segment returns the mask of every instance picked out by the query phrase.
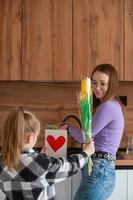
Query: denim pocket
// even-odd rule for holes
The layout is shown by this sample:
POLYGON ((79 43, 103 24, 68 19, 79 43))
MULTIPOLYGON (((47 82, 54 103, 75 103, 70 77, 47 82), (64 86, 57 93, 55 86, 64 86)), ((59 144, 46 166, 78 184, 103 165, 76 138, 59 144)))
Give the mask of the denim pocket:
POLYGON ((102 164, 102 159, 93 159, 93 164, 92 171, 90 175, 89 177, 88 175, 88 183, 90 186, 90 187, 94 185, 97 181, 99 181, 100 176, 101 178, 102 170, 101 166, 102 164))
POLYGON ((103 172, 103 176, 101 182, 101 183, 107 192, 110 193, 112 192, 115 186, 116 175, 114 167, 110 164, 108 163, 109 164, 105 165, 103 172))

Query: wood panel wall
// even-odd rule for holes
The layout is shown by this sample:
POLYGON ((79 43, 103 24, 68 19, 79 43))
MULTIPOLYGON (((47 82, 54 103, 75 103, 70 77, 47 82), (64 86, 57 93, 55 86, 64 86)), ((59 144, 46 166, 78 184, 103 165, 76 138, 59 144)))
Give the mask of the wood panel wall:
POLYGON ((40 121, 41 121, 42 127, 41 133, 39 139, 40 142, 37 143, 37 147, 38 146, 42 145, 42 139, 44 135, 45 124, 49 123, 52 124, 60 124, 61 122, 64 118, 65 117, 70 114, 78 114, 76 95, 77 85, 76 83, 58 83, 52 82, 54 83, 42 82, 0 82, 0 128, 2 128, 2 126, 10 110, 14 107, 19 106, 23 106, 36 114, 40 121))
MULTIPOLYGON (((80 86, 80 82, 21 82, 0 82, 0 131, 8 114, 14 107, 19 106, 23 106, 27 109, 34 113, 38 117, 41 122, 42 127, 41 132, 39 136, 38 141, 36 146, 42 146, 44 139, 44 133, 47 123, 59 125, 65 116, 72 114, 78 116, 79 116, 78 104, 77 103, 76 92, 79 91, 80 86)), ((122 142, 120 147, 126 147, 126 138, 127 134, 133 134, 133 98, 132 94, 133 86, 133 82, 120 82, 119 95, 122 96, 127 96, 128 100, 128 104, 125 108, 125 129, 122 142)), ((68 146, 71 147, 79 147, 79 146, 70 136, 68 146)), ((77 125, 76 121, 71 121, 72 125, 77 125)))

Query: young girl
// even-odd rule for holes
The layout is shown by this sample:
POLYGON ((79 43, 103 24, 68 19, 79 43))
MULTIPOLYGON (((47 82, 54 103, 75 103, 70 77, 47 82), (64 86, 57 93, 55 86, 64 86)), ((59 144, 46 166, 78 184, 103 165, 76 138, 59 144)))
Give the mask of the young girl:
MULTIPOLYGON (((93 106, 92 129, 92 135, 94 138, 94 143, 96 151, 92 156, 93 163, 93 167, 92 172, 90 176, 86 176, 81 183, 80 187, 74 199, 75 200, 79 200, 79 195, 81 200, 105 200, 111 195, 115 185, 115 165, 116 153, 118 149, 122 137, 124 126, 124 118, 122 109, 121 104, 119 100, 116 95, 118 87, 118 78, 117 73, 115 69, 112 65, 108 64, 100 64, 93 70, 91 78, 92 79, 93 101, 93 106)), ((84 142, 83 139, 82 129, 79 129, 71 126, 67 126, 68 130, 70 134, 77 140, 81 143, 84 142)))
POLYGON ((21 107, 19 107, 12 111, 9 115, 5 123, 5 124, 2 136, 2 152, 0 155, 0 200, 21 200, 25 199, 44 200, 51 200, 55 199, 54 183, 59 182, 64 180, 68 177, 74 174, 82 168, 86 164, 88 160, 88 156, 94 153, 94 146, 92 141, 87 145, 83 145, 83 152, 71 156, 67 158, 56 158, 50 157, 44 154, 35 152, 33 148, 36 142, 40 129, 40 123, 36 117, 30 112, 26 111, 21 107))

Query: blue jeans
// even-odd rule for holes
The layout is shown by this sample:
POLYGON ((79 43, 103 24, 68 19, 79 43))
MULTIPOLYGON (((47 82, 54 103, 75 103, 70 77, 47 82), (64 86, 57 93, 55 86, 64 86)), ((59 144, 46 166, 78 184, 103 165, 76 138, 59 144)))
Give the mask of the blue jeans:
POLYGON ((93 159, 93 168, 90 176, 87 175, 88 172, 87 167, 86 165, 83 170, 83 175, 82 179, 81 184, 74 198, 74 200, 106 200, 112 193, 115 186, 115 181, 116 177, 115 170, 115 165, 114 161, 109 161, 105 159, 104 159, 97 158, 93 159), (86 177, 85 175, 86 173, 86 177))

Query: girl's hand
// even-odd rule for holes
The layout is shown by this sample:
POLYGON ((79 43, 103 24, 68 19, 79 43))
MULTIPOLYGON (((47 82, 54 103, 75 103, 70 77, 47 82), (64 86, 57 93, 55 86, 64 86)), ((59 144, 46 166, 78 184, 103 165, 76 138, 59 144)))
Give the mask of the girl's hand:
POLYGON ((48 155, 48 152, 46 147, 45 146, 43 147, 42 148, 40 152, 41 153, 47 155, 48 155))
POLYGON ((88 144, 83 144, 82 149, 82 151, 88 154, 88 156, 91 156, 95 151, 94 142, 92 138, 88 144))

